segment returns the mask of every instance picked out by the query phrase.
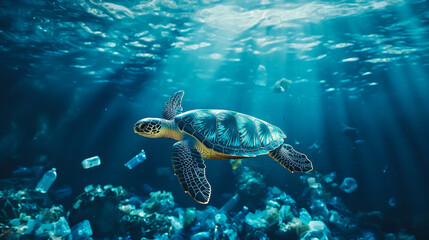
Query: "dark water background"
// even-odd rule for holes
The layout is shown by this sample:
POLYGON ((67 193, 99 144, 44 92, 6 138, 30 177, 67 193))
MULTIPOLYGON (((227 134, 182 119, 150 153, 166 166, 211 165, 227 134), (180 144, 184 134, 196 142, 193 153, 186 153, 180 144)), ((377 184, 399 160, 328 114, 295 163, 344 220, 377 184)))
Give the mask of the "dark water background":
MULTIPOLYGON (((381 211, 393 230, 400 227, 415 233, 429 224, 429 177, 429 48, 429 3, 425 1, 288 1, 167 1, 73 1, 1 0, 0 5, 0 173, 2 179, 9 178, 13 170, 21 166, 45 165, 46 169, 57 167, 58 177, 53 187, 71 186, 75 197, 88 184, 121 185, 130 190, 141 194, 143 184, 172 192, 176 202, 185 207, 194 206, 202 208, 183 192, 172 170, 170 156, 173 139, 145 139, 133 133, 133 124, 143 117, 160 117, 165 101, 177 90, 185 90, 184 111, 199 108, 230 109, 258 117, 282 128, 288 136, 287 142, 308 155, 314 165, 314 170, 322 174, 336 172, 338 184, 346 177, 354 177, 360 186, 351 195, 334 189, 352 211, 381 211), (131 171, 124 167, 124 163, 139 152, 144 148, 149 159, 131 171), (80 164, 83 158, 100 155, 102 165, 85 171, 80 164), (286 93, 275 93, 271 87, 282 77, 293 81, 286 93), (358 129, 357 137, 353 139, 343 134, 346 126, 358 129), (387 203, 393 196, 398 204, 393 207, 387 203), (365 141, 356 145, 353 140, 365 141), (310 148, 315 143, 321 148, 310 148)), ((298 173, 292 175, 267 156, 242 161, 246 165, 263 173, 268 186, 276 186, 290 194, 304 207, 309 203, 300 200, 303 184, 298 173)), ((211 205, 219 206, 226 201, 222 194, 236 192, 236 182, 228 161, 207 160, 207 176, 212 185, 211 205)), ((73 199, 64 199, 62 204, 70 205, 73 199)))

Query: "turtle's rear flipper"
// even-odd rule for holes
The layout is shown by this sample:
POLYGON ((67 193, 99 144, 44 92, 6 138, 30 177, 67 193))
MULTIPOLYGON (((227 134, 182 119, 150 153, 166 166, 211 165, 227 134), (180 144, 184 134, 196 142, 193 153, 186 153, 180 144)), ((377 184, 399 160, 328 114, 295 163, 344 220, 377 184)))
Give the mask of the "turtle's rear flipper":
POLYGON ((282 144, 281 146, 274 150, 269 152, 269 156, 270 156, 291 172, 307 172, 312 170, 313 169, 312 162, 308 159, 306 155, 298 152, 290 145, 288 144, 282 144))
POLYGON ((182 99, 184 95, 184 91, 181 90, 177 92, 171 97, 170 98, 166 104, 163 111, 163 118, 169 120, 173 119, 176 115, 182 113, 183 110, 181 106, 182 99))
POLYGON ((186 140, 178 142, 173 145, 172 162, 175 174, 178 178, 181 185, 185 192, 189 193, 196 201, 203 204, 207 204, 209 201, 211 193, 211 186, 206 178, 205 171, 205 165, 200 153, 196 149, 190 148, 189 144, 186 140))

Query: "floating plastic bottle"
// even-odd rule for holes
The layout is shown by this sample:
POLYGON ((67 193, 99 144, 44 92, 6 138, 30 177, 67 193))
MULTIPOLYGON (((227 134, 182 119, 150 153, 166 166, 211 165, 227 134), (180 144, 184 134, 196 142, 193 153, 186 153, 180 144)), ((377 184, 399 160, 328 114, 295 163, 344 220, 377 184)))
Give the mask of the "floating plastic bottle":
POLYGON ((237 221, 242 222, 243 218, 244 219, 248 212, 248 208, 247 206, 243 206, 243 209, 235 215, 234 220, 237 221))
POLYGON ((42 178, 38 183, 35 189, 35 190, 40 192, 42 193, 46 193, 49 189, 53 183, 56 179, 57 175, 56 170, 57 169, 53 168, 52 169, 48 171, 44 174, 42 178))
POLYGON ((79 223, 72 227, 71 231, 73 240, 85 240, 89 239, 92 234, 93 234, 90 223, 88 220, 83 220, 83 221, 79 223))
POLYGON ((133 169, 136 166, 141 163, 146 159, 146 155, 144 150, 142 150, 139 154, 134 157, 126 163, 125 162, 125 166, 129 168, 129 169, 133 169))
POLYGON ((93 156, 95 157, 88 158, 82 161, 82 165, 84 169, 87 169, 98 166, 101 164, 101 160, 100 160, 99 156, 93 156))
POLYGON ((226 202, 221 208, 221 210, 226 211, 224 212, 228 212, 230 211, 234 208, 238 201, 239 196, 237 192, 233 197, 226 202))

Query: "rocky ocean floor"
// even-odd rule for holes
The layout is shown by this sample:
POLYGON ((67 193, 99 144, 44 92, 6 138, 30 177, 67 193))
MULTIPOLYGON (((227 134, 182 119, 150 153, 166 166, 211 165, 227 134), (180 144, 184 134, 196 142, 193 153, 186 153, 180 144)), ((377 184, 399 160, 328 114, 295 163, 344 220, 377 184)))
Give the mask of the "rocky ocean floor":
POLYGON ((307 186, 302 193, 302 199, 308 203, 308 208, 299 208, 292 197, 275 186, 267 186, 262 175, 248 168, 232 163, 238 182, 238 190, 222 207, 218 208, 209 205, 202 210, 197 210, 193 207, 185 208, 178 205, 169 191, 153 191, 144 196, 138 196, 120 186, 116 187, 110 185, 86 186, 82 193, 76 198, 69 210, 59 204, 60 200, 71 196, 71 189, 66 188, 54 190, 44 193, 34 190, 35 180, 41 176, 42 168, 22 168, 15 171, 14 178, 2 180, 0 195, 0 239, 117 239, 189 239, 193 240, 214 239, 300 239, 308 240, 337 239, 368 239, 411 240, 416 238, 401 228, 396 232, 386 232, 383 228, 383 217, 381 211, 354 213, 344 205, 340 198, 331 194, 325 189, 338 188, 346 192, 352 192, 358 185, 352 178, 345 178, 341 184, 336 183, 336 173, 322 175, 315 172, 303 175, 301 178, 307 186))

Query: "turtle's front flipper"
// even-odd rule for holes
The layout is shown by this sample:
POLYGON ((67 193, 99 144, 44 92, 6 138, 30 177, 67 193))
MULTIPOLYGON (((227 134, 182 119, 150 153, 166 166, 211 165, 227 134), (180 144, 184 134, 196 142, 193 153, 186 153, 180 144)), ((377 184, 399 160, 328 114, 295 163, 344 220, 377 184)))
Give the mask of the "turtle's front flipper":
POLYGON ((178 178, 181 185, 185 192, 189 193, 196 201, 203 204, 207 204, 209 201, 211 193, 211 186, 206 178, 205 171, 205 165, 200 153, 195 149, 190 147, 190 145, 187 140, 178 142, 173 145, 172 162, 175 174, 178 178))
POLYGON ((274 150, 269 152, 269 156, 270 156, 291 172, 307 172, 312 170, 313 169, 312 162, 308 159, 306 155, 298 152, 290 145, 288 144, 282 144, 281 146, 274 150))
POLYGON ((184 91, 181 90, 177 92, 171 97, 170 98, 166 104, 163 111, 163 118, 169 120, 173 119, 176 115, 182 113, 183 110, 181 106, 182 99, 184 95, 184 91))

